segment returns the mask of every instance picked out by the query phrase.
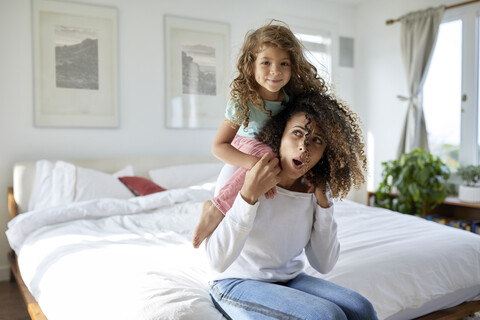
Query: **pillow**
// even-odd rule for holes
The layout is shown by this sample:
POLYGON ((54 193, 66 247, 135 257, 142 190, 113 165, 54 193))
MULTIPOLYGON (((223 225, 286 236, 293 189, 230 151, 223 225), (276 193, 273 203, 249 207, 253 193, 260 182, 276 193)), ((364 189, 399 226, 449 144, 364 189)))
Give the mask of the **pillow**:
POLYGON ((113 174, 106 173, 91 169, 76 166, 67 162, 57 161, 53 171, 52 198, 52 206, 102 198, 108 198, 127 199, 134 196, 126 186, 118 180, 118 175, 133 175, 133 168, 129 166, 113 174))
POLYGON ((52 176, 55 163, 51 161, 45 160, 37 160, 36 163, 36 169, 34 181, 31 194, 29 199, 28 206, 28 212, 36 209, 42 209, 50 206, 52 199, 52 176))
POLYGON ((132 166, 128 166, 113 174, 109 174, 94 170, 75 166, 76 165, 61 161, 54 162, 46 160, 40 160, 36 162, 36 173, 31 196, 29 202, 28 210, 38 210, 62 204, 107 197, 126 199, 135 196, 118 179, 119 176, 134 175, 132 166))
POLYGON ((216 163, 203 163, 184 165, 174 166, 150 170, 149 175, 153 182, 167 189, 185 188, 193 185, 197 185, 202 183, 215 181, 224 164, 220 162, 216 163))
POLYGON ((131 165, 127 165, 126 167, 112 174, 112 176, 116 177, 117 178, 124 176, 133 176, 134 174, 133 168, 131 165))
POLYGON ((124 176, 118 178, 131 192, 137 196, 142 196, 164 191, 166 190, 148 179, 142 177, 128 176, 124 176))

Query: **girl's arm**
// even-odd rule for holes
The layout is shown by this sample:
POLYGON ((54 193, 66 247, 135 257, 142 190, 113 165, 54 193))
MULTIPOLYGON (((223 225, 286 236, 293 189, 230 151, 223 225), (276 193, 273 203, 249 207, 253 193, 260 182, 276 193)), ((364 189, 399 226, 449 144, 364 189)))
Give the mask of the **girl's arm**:
POLYGON ((338 259, 340 250, 340 244, 337 237, 337 225, 333 215, 333 204, 329 201, 327 196, 321 191, 322 188, 317 187, 315 190, 315 194, 317 201, 312 232, 309 243, 305 249, 307 257, 312 267, 322 274, 328 273, 335 265, 338 259))
POLYGON ((212 153, 219 159, 224 162, 238 167, 242 167, 249 170, 256 164, 259 159, 257 157, 241 152, 231 145, 231 141, 232 142, 239 129, 239 126, 234 124, 226 118, 220 126, 214 138, 212 146, 212 153))

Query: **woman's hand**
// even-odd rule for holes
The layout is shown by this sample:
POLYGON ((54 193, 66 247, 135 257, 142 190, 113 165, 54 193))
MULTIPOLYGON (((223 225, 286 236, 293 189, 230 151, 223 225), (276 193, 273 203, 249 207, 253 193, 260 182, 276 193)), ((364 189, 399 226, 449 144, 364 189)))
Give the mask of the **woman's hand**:
POLYGON ((316 186, 314 190, 315 197, 317 200, 318 205, 323 208, 328 208, 329 206, 329 201, 327 196, 325 192, 324 194, 324 190, 326 193, 326 188, 323 186, 316 186))
POLYGON ((324 208, 328 208, 329 206, 329 202, 328 198, 324 192, 325 191, 326 193, 326 188, 324 184, 321 183, 320 185, 316 186, 312 183, 312 174, 309 170, 303 177, 308 189, 307 193, 314 193, 315 196, 317 200, 318 205, 319 205, 324 208))
POLYGON ((246 175, 244 184, 240 192, 240 193, 244 200, 253 205, 257 202, 258 198, 276 186, 276 184, 280 182, 280 178, 278 175, 281 170, 278 165, 279 160, 276 157, 270 160, 270 155, 266 152, 262 157, 246 175))

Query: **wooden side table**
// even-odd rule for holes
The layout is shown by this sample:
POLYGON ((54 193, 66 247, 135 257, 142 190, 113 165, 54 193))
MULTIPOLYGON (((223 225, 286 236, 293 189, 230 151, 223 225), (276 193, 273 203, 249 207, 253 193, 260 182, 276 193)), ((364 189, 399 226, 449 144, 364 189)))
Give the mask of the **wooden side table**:
MULTIPOLYGON (((430 213, 428 214, 437 215, 446 218, 451 218, 459 220, 480 220, 480 203, 472 203, 464 202, 460 201, 457 197, 452 196, 448 196, 445 200, 430 213)), ((367 194, 367 205, 371 206, 375 206, 375 192, 370 190, 367 194)))

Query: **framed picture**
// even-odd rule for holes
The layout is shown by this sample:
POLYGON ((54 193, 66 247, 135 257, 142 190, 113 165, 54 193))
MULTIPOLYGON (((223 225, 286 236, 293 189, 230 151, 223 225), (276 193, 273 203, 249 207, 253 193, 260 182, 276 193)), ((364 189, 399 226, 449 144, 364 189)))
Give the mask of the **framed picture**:
POLYGON ((115 8, 100 7, 73 3, 44 0, 32 0, 33 15, 34 83, 34 121, 36 126, 43 127, 117 127, 119 123, 117 99, 117 12, 115 8))
POLYGON ((227 80, 227 72, 229 64, 229 24, 169 16, 165 16, 166 47, 166 124, 167 128, 217 128, 224 119, 224 112, 227 100, 228 85, 227 80))

